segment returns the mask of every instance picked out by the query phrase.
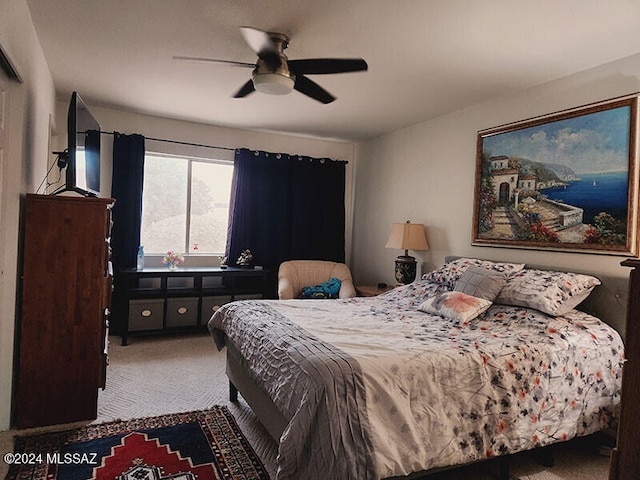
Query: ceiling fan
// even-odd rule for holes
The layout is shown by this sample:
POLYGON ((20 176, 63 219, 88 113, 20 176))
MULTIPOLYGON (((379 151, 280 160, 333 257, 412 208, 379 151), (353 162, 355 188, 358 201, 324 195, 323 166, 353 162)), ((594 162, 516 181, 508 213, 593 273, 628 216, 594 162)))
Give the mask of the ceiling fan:
POLYGON ((281 95, 288 94, 294 89, 322 103, 327 104, 333 102, 336 98, 315 82, 304 75, 331 74, 362 71, 367 71, 368 65, 364 59, 356 58, 328 58, 289 60, 283 51, 288 47, 289 39, 286 35, 272 32, 266 32, 250 27, 239 27, 245 40, 258 57, 255 64, 240 62, 196 57, 174 56, 174 59, 199 61, 228 64, 236 66, 253 68, 252 78, 243 85, 232 97, 241 98, 250 94, 256 90, 260 92, 275 95, 281 95))

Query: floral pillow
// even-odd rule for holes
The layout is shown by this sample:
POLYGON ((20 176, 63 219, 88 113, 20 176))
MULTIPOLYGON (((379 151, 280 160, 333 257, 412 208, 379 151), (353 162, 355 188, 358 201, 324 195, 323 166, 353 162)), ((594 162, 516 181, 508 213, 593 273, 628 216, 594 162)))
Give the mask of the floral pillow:
POLYGON ((504 263, 494 262, 490 261, 463 257, 444 264, 444 265, 433 271, 423 275, 423 279, 429 281, 446 285, 453 289, 466 270, 472 265, 508 275, 515 273, 523 269, 526 264, 504 263))
POLYGON ((554 316, 564 315, 573 309, 589 295, 595 286, 601 283, 598 279, 593 276, 568 272, 548 271, 532 269, 526 269, 510 277, 498 296, 494 303, 532 308, 554 316))
POLYGON ((454 290, 461 292, 493 302, 507 281, 507 274, 472 265, 470 265, 455 284, 454 290))
POLYGON ((409 284, 395 288, 385 293, 378 296, 377 299, 386 301, 393 304, 396 308, 418 308, 426 299, 449 289, 445 286, 435 283, 422 280, 418 280, 409 284))
POLYGON ((430 298, 420 305, 419 310, 428 313, 438 315, 443 317, 461 322, 467 322, 475 318, 486 311, 492 305, 491 301, 456 291, 448 291, 430 298))

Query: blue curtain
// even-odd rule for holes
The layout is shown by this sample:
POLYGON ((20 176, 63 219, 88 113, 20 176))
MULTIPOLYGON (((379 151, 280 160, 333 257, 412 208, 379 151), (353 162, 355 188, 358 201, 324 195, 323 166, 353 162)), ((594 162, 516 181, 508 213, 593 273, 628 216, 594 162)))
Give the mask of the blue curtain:
POLYGON ((253 263, 276 271, 282 261, 294 259, 312 259, 345 262, 345 211, 344 206, 346 162, 315 158, 238 149, 235 155, 234 173, 232 184, 227 252, 229 265, 234 266, 238 257, 243 250, 250 249, 254 257, 253 263))
POLYGON ((117 270, 136 267, 137 250, 140 243, 140 230, 142 211, 142 195, 144 172, 145 140, 144 136, 138 134, 126 135, 114 132, 112 186, 111 195, 115 200, 112 212, 113 225, 111 238, 112 256, 112 263, 117 270))

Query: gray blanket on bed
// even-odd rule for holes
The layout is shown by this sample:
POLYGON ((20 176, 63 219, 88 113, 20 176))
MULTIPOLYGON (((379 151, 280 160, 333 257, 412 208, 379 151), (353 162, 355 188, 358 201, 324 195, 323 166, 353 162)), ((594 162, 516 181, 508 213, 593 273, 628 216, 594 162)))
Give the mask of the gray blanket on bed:
POLYGON ((364 480, 377 479, 372 445, 368 433, 368 421, 362 374, 359 363, 336 347, 326 344, 298 327, 264 302, 242 302, 241 314, 237 303, 231 303, 217 311, 208 324, 219 350, 225 346, 227 340, 232 342, 247 361, 249 369, 255 373, 258 385, 266 391, 289 423, 281 437, 279 446, 277 480, 336 480, 341 479, 364 480))

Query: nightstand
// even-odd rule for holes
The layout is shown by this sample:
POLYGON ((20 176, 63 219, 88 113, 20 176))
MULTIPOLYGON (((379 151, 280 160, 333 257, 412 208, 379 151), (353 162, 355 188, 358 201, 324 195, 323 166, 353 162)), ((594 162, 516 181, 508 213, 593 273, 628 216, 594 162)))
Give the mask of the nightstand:
POLYGON ((368 285, 364 286, 355 286, 355 289, 359 297, 372 297, 389 291, 395 288, 395 286, 386 285, 388 286, 381 288, 375 285, 368 285))

